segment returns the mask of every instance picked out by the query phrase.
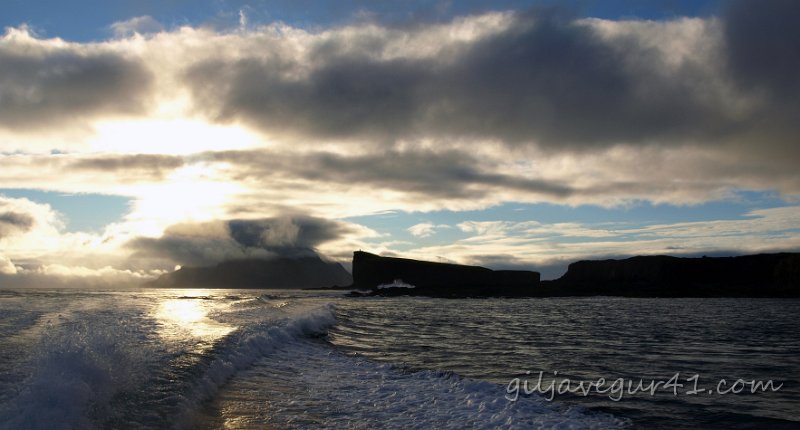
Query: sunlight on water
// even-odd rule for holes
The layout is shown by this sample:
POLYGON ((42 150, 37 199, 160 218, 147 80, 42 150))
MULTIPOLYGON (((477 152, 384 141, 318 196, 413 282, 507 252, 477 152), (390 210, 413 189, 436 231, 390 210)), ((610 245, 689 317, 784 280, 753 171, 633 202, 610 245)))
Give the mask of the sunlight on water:
POLYGON ((161 316, 178 322, 183 324, 194 323, 198 322, 206 318, 206 313, 204 309, 196 303, 182 300, 170 300, 161 304, 161 316))
POLYGON ((213 306, 220 306, 220 304, 207 301, 200 297, 185 296, 177 299, 166 299, 160 302, 155 312, 155 316, 161 323, 160 335, 167 340, 174 340, 185 338, 187 334, 205 343, 214 341, 230 333, 235 327, 219 323, 209 317, 209 312, 213 310, 213 306))

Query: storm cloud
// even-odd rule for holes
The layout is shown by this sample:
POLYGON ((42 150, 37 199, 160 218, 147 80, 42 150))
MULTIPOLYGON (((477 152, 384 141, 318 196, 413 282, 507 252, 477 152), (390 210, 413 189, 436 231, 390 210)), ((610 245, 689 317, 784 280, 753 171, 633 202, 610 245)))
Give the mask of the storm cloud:
MULTIPOLYGON (((794 122, 772 121, 766 129, 761 120, 783 115, 784 109, 797 107, 796 97, 783 91, 795 84, 797 72, 795 19, 800 16, 793 2, 770 1, 733 5, 721 19, 687 19, 663 22, 580 20, 555 8, 512 14, 500 30, 467 42, 441 39, 438 55, 418 57, 389 54, 399 39, 414 39, 417 25, 399 33, 369 29, 335 32, 308 43, 309 55, 293 56, 268 50, 231 61, 210 59, 191 66, 185 74, 198 107, 219 121, 242 120, 271 134, 286 134, 324 141, 347 139, 391 144, 420 138, 488 140, 558 150, 606 148, 617 144, 712 145, 741 142, 740 136, 796 134, 794 122), (765 103, 760 99, 759 87, 766 83, 783 103, 765 103), (671 36, 682 33, 695 35, 673 43, 671 36)), ((767 145, 787 146, 794 143, 772 138, 767 145)))
POLYGON ((31 215, 23 213, 13 212, 0 212, 0 239, 15 233, 28 231, 33 227, 35 220, 31 215))
MULTIPOLYGON (((610 196, 602 204, 638 199, 683 203, 718 197, 726 188, 776 190, 787 196, 800 192, 796 166, 800 156, 798 114, 798 31, 793 24, 800 12, 793 1, 770 0, 761 2, 726 2, 718 16, 657 21, 580 18, 557 7, 459 17, 447 22, 417 22, 389 25, 369 21, 313 31, 275 23, 235 32, 186 27, 92 44, 37 39, 24 29, 9 29, 0 48, 0 125, 32 132, 128 112, 143 118, 156 115, 152 100, 221 126, 243 127, 257 135, 238 156, 231 151, 209 156, 215 150, 229 149, 225 138, 207 146, 197 134, 148 134, 140 155, 135 140, 121 154, 102 152, 70 155, 71 160, 36 162, 78 178, 82 187, 91 173, 120 185, 163 180, 178 169, 205 160, 233 164, 225 176, 263 188, 265 177, 282 179, 273 186, 279 188, 292 181, 371 185, 410 195, 455 200, 478 199, 501 191, 506 199, 579 203, 577 197, 610 196), (527 170, 511 166, 519 160, 533 167, 527 170), (594 171, 582 176, 578 164, 594 171), (640 170, 661 172, 653 178, 640 170)), ((12 153, 34 146, 8 138, 0 146, 12 153)), ((16 172, 3 182, 19 187, 16 172)), ((43 154, 51 150, 47 138, 38 146, 43 154)), ((134 124, 120 133, 137 133, 134 124)))
POLYGON ((798 53, 800 46, 800 29, 797 25, 797 20, 800 15, 800 3, 789 0, 771 0, 754 3, 741 0, 732 1, 724 17, 727 59, 734 78, 744 87, 767 90, 771 101, 778 101, 782 105, 790 104, 797 107, 796 98, 800 89, 800 81, 797 77, 800 72, 800 57, 798 53))
POLYGON ((221 123, 246 124, 270 137, 310 146, 346 142, 395 149, 412 145, 481 145, 491 142, 550 151, 602 151, 619 145, 716 148, 767 161, 799 156, 793 137, 797 131, 799 61, 796 54, 800 36, 794 23, 800 16, 795 1, 768 0, 759 2, 726 2, 718 17, 614 21, 578 17, 556 7, 461 17, 447 23, 415 22, 390 26, 367 22, 311 32, 277 24, 239 33, 184 28, 90 45, 34 38, 26 28, 8 30, 0 45, 0 128, 29 131, 61 125, 85 125, 96 117, 153 113, 152 100, 170 101, 187 91, 189 111, 221 123))
POLYGON ((93 117, 103 114, 107 116, 142 113, 145 109, 146 101, 150 94, 153 77, 142 63, 106 47, 87 45, 70 44, 59 40, 37 40, 25 29, 8 29, 0 41, 0 127, 16 131, 36 131, 44 127, 63 126, 86 126, 93 117))
POLYGON ((203 223, 187 223, 168 227, 161 237, 155 238, 142 237, 131 240, 125 247, 133 251, 133 258, 165 259, 176 264, 191 266, 205 266, 214 264, 222 261, 253 258, 266 259, 277 257, 294 257, 316 255, 315 248, 320 244, 341 238, 354 230, 345 223, 306 216, 284 216, 254 220, 238 220, 214 221, 203 223))
POLYGON ((426 197, 453 198, 483 197, 491 189, 503 188, 543 194, 555 197, 565 197, 573 192, 569 186, 544 180, 530 179, 493 172, 492 160, 480 159, 465 152, 453 150, 437 152, 425 150, 403 152, 395 151, 348 156, 327 152, 317 152, 298 154, 279 154, 269 151, 231 151, 205 154, 203 158, 210 161, 229 163, 236 167, 230 172, 236 180, 264 180, 271 176, 326 183, 333 183, 355 187, 377 188, 404 192, 426 197))
POLYGON ((141 178, 158 179, 162 178, 167 174, 184 165, 185 160, 180 157, 156 154, 135 154, 133 155, 95 156, 74 160, 68 163, 64 168, 66 170, 72 169, 105 173, 115 173, 125 176, 133 176, 141 178))
POLYGON ((747 142, 758 151, 768 151, 770 160, 777 161, 789 156, 796 164, 800 151, 797 139, 800 130, 800 80, 800 30, 796 23, 800 17, 800 3, 788 0, 771 0, 757 3, 742 1, 733 1, 724 18, 724 30, 726 45, 726 57, 731 76, 739 89, 753 95, 759 105, 748 120, 750 126, 742 131, 747 142))

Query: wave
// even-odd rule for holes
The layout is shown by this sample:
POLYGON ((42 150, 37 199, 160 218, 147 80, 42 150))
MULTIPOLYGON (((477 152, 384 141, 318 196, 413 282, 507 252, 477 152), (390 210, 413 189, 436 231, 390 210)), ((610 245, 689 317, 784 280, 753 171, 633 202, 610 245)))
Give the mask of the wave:
POLYGON ((120 393, 134 388, 147 363, 147 347, 138 347, 130 343, 136 339, 137 333, 125 324, 109 325, 109 319, 94 318, 84 314, 77 314, 73 320, 45 324, 42 336, 36 345, 30 345, 31 351, 20 351, 20 355, 27 355, 16 370, 28 373, 27 379, 15 383, 16 393, 0 407, 0 429, 49 429, 96 428, 98 422, 109 421, 116 413, 111 400, 120 393))
POLYGON ((40 318, 43 312, 34 311, 25 309, 13 308, 7 308, 5 309, 0 309, 0 336, 5 337, 13 336, 34 325, 40 318))
POLYGON ((537 396, 524 397, 516 402, 508 402, 504 386, 465 378, 453 373, 433 370, 413 371, 343 353, 324 339, 336 322, 336 308, 332 305, 265 297, 249 301, 249 308, 221 306, 230 322, 240 318, 238 328, 198 353, 180 344, 168 344, 158 335, 159 323, 145 307, 117 304, 113 297, 68 311, 60 322, 47 326, 38 344, 30 345, 31 352, 25 368, 31 376, 18 384, 18 392, 0 406, 0 429, 187 428, 207 427, 219 414, 207 412, 237 393, 248 393, 231 407, 243 417, 255 417, 267 407, 269 414, 260 423, 285 428, 421 428, 615 428, 626 424, 613 416, 550 403, 537 396), (251 319, 260 312, 262 319, 251 319))
POLYGON ((185 343, 165 341, 159 334, 160 323, 145 306, 116 305, 112 299, 77 303, 61 312, 53 322, 42 322, 41 336, 26 344, 12 370, 20 377, 0 389, 0 429, 61 429, 193 427, 191 416, 201 404, 211 398, 227 380, 279 346, 298 339, 323 335, 335 322, 334 309, 328 305, 309 310, 300 308, 284 318, 276 319, 276 315, 288 312, 270 307, 270 320, 243 325, 206 349, 191 349, 199 340, 186 339, 185 343))
MULTIPOLYGON (((496 384, 464 378, 451 372, 433 370, 409 371, 391 364, 383 364, 340 352, 325 344, 300 339, 276 350, 233 378, 221 391, 216 400, 216 413, 224 411, 238 423, 247 422, 252 428, 271 427, 294 429, 314 428, 327 429, 426 429, 430 428, 449 429, 475 428, 480 429, 506 428, 511 429, 549 428, 570 429, 608 429, 626 427, 628 423, 611 415, 591 412, 579 407, 569 407, 547 401, 539 396, 528 396, 513 402, 507 401, 505 387, 496 384)), ((226 427, 228 423, 216 422, 214 427, 226 427)))
POLYGON ((277 321, 262 323, 233 334, 214 349, 213 357, 207 365, 201 376, 193 381, 190 388, 183 397, 180 408, 183 412, 176 422, 178 427, 193 428, 197 426, 196 413, 202 403, 212 398, 229 379, 240 371, 249 368, 258 360, 268 355, 277 349, 302 338, 322 337, 336 322, 334 305, 327 304, 296 316, 277 321))

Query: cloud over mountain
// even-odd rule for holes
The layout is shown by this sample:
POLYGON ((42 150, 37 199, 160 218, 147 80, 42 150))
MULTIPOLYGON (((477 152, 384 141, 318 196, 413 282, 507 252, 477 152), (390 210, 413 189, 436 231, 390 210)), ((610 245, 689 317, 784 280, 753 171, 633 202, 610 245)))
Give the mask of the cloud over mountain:
POLYGON ((168 227, 161 237, 155 238, 142 237, 133 239, 126 246, 133 251, 133 258, 164 259, 181 265, 194 266, 206 266, 229 260, 258 258, 265 259, 276 257, 298 257, 315 255, 315 249, 321 244, 342 238, 348 234, 355 233, 355 229, 345 223, 304 216, 283 216, 283 217, 249 220, 232 220, 201 223, 186 223, 168 227))

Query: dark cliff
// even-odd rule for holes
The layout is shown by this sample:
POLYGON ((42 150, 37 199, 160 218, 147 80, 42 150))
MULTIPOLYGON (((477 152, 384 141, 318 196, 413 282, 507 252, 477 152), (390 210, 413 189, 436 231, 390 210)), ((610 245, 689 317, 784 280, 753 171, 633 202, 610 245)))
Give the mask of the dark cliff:
POLYGON ((214 288, 323 288, 339 285, 348 285, 352 283, 352 277, 340 264, 324 261, 317 256, 299 258, 251 259, 226 261, 210 267, 186 267, 162 276, 149 285, 159 287, 191 287, 214 288))
POLYGON ((618 260, 580 261, 570 264, 567 273, 559 279, 545 284, 542 293, 561 295, 607 295, 684 297, 701 296, 797 296, 800 292, 800 254, 785 253, 728 257, 681 258, 666 256, 641 256, 618 260))
POLYGON ((388 295, 405 294, 448 297, 471 296, 523 296, 528 294, 539 285, 540 274, 536 272, 524 271, 496 271, 482 267, 432 262, 390 257, 383 257, 360 251, 356 251, 353 258, 353 288, 365 290, 373 290, 373 294, 388 295), (379 285, 392 283, 396 279, 417 287, 413 289, 402 288, 376 289, 379 285))

